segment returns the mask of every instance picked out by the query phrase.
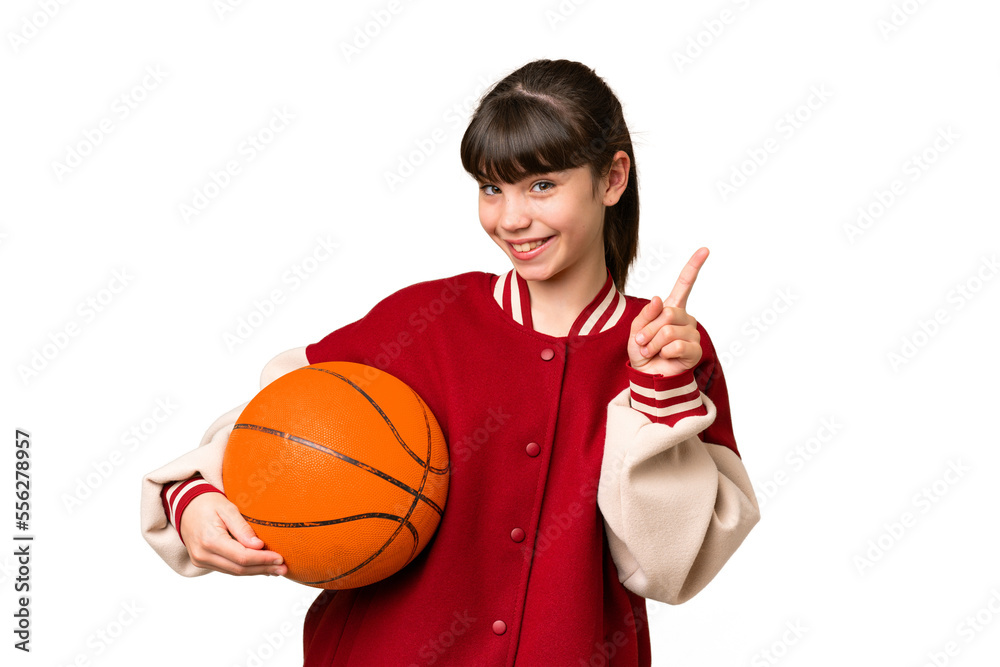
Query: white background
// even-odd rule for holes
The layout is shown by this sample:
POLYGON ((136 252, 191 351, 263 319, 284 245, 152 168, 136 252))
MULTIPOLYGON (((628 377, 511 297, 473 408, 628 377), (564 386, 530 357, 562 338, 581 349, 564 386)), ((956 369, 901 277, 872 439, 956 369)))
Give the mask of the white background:
MULTIPOLYGON (((743 345, 724 359, 737 441, 762 506, 762 520, 716 579, 683 606, 648 603, 655 666, 867 665, 992 665, 1000 651, 1000 541, 997 537, 996 327, 998 322, 997 233, 998 4, 989 2, 793 1, 674 3, 607 1, 530 3, 402 2, 392 15, 387 2, 343 3, 223 3, 43 2, 15 0, 3 9, 0 238, 3 332, 0 515, 3 664, 207 665, 301 665, 301 607, 318 592, 280 578, 180 577, 141 539, 138 516, 140 477, 194 447, 214 418, 253 396, 263 364, 283 350, 319 340, 401 286, 471 270, 506 272, 510 263, 478 226, 475 184, 460 167, 458 145, 478 96, 493 82, 534 58, 567 58, 591 65, 620 97, 634 140, 642 204, 641 251, 626 293, 665 296, 695 248, 711 248, 688 305, 721 351, 743 345), (13 435, 16 427, 32 432, 32 654, 13 650, 13 435), (180 213, 231 159, 241 172, 189 221, 180 213), (238 346, 224 340, 275 289, 284 299, 238 346), (295 116, 251 161, 240 145, 267 126, 277 108, 295 116), (394 188, 385 179, 403 163, 420 163, 394 188), (351 57, 343 51, 367 27, 375 35, 351 57), (159 400, 176 406, 161 424, 151 420, 159 400), (58 170, 71 151, 87 153, 74 169, 58 170), (304 265, 314 269, 300 285, 285 278, 304 265), (122 438, 133 427, 147 430, 132 448, 122 438), (859 206, 877 213, 855 233, 859 206), (112 131, 87 149, 103 118, 112 131), (338 245, 317 261, 318 238, 338 245), (372 12, 392 17, 379 28, 372 12), (739 183, 726 197, 718 184, 739 183)), ((489 352, 470 339, 457 349, 471 357, 489 352)))

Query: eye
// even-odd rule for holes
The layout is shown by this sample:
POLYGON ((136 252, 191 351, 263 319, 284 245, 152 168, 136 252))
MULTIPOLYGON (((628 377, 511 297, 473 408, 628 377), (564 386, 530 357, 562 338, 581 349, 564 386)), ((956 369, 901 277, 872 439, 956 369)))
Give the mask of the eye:
MULTIPOLYGON (((549 181, 539 181, 532 186, 533 190, 537 192, 545 192, 552 189, 556 185, 549 181), (546 186, 550 186, 537 190, 533 189, 537 186, 546 186)), ((492 184, 484 184, 479 188, 485 195, 493 195, 494 193, 488 190, 488 188, 493 188, 499 191, 498 187, 492 184)))

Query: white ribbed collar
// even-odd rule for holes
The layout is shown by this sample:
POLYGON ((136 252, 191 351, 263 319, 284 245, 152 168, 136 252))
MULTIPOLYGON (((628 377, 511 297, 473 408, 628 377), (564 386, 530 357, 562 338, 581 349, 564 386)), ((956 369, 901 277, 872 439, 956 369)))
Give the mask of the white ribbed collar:
MULTIPOLYGON (((605 283, 587 306, 579 314, 569 332, 569 336, 583 336, 602 332, 614 326, 623 315, 626 303, 624 294, 616 289, 610 271, 608 269, 605 283)), ((512 268, 506 273, 496 278, 493 287, 494 298, 503 311, 516 322, 533 330, 529 292, 527 282, 512 268)))

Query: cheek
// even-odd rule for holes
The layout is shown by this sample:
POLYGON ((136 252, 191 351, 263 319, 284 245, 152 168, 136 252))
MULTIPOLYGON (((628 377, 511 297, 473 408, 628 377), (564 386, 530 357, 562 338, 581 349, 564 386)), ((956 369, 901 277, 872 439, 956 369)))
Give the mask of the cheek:
POLYGON ((552 225, 563 228, 572 227, 586 214, 586 207, 581 206, 580 203, 570 198, 558 198, 554 197, 547 200, 543 200, 536 203, 535 212, 539 217, 543 216, 547 221, 551 221, 552 225))
POLYGON ((494 225, 488 208, 481 201, 479 204, 478 211, 480 222, 483 229, 489 234, 495 225, 494 225))
POLYGON ((493 235, 497 230, 500 224, 502 211, 500 206, 493 202, 481 202, 479 204, 479 218, 482 227, 487 234, 493 235))
POLYGON ((495 235, 497 231, 497 225, 495 219, 487 213, 481 213, 480 218, 481 227, 486 233, 489 236, 495 240, 495 235))

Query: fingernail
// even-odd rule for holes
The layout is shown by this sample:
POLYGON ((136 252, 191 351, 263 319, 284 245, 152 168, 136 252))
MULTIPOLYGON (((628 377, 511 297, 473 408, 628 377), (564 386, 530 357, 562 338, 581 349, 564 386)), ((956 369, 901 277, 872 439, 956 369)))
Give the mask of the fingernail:
POLYGON ((282 559, 280 558, 278 558, 274 560, 271 562, 275 565, 281 565, 282 563, 282 559))
POLYGON ((645 338, 644 334, 640 332, 636 335, 636 339, 637 343, 641 344, 645 342, 645 338))

